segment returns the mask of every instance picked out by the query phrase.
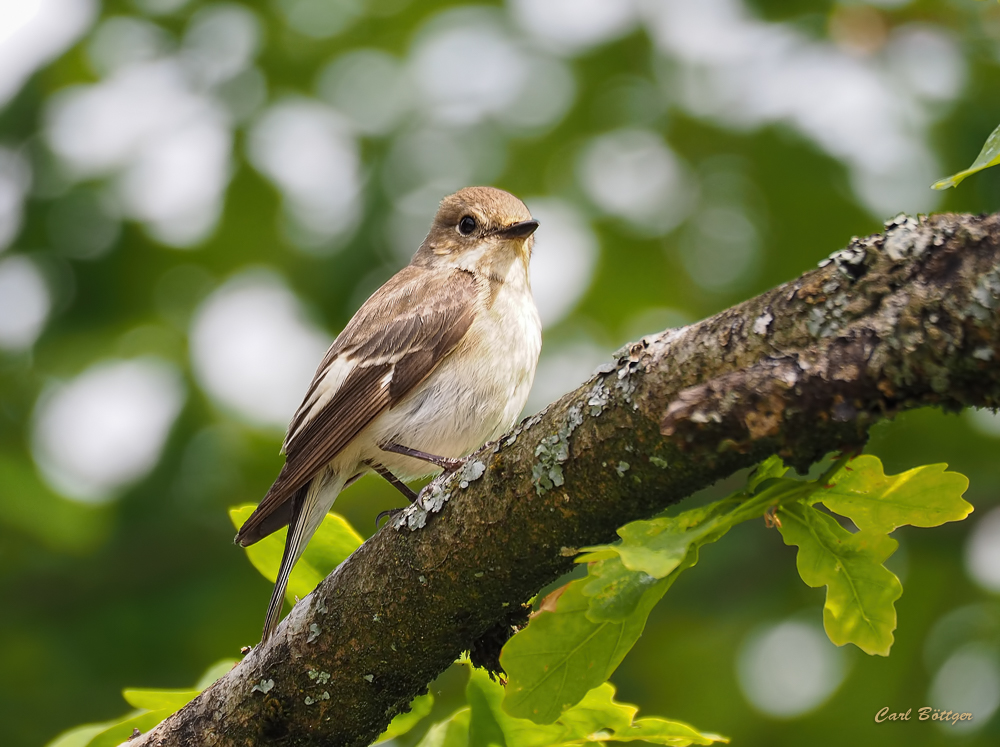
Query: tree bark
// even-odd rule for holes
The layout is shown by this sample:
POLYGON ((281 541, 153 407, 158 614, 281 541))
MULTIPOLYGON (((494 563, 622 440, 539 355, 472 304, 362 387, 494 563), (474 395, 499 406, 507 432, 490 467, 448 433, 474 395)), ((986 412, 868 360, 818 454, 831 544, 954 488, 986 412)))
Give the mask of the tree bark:
POLYGON ((290 613, 268 645, 252 652, 236 668, 179 712, 128 745, 250 745, 275 740, 294 745, 366 745, 462 652, 505 627, 527 599, 571 568, 574 548, 613 541, 617 526, 652 515, 740 469, 776 453, 802 471, 829 451, 861 448, 873 423, 906 409, 931 405, 949 410, 1000 405, 1000 214, 987 216, 943 215, 917 220, 899 216, 880 234, 857 240, 799 278, 689 327, 665 331, 628 346, 586 383, 521 424, 512 434, 480 450, 459 473, 436 480, 424 493, 425 510, 411 506, 369 540, 290 613))

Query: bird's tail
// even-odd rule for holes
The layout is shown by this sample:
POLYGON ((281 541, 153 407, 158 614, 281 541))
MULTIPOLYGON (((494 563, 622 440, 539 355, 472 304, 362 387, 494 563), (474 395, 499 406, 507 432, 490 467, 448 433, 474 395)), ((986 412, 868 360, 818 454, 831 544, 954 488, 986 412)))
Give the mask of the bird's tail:
POLYGON ((307 544, 326 516, 337 496, 345 486, 345 480, 335 474, 317 476, 305 491, 299 491, 293 501, 284 551, 272 596, 267 610, 261 643, 265 643, 272 635, 279 621, 290 574, 294 566, 301 556, 307 544))

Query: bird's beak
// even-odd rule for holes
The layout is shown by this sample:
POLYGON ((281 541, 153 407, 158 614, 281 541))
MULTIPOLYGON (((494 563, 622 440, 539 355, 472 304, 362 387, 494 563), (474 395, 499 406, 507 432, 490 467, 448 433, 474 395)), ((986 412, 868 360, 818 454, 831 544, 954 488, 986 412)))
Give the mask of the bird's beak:
POLYGON ((497 235, 507 239, 524 239, 532 235, 539 225, 538 220, 529 220, 514 224, 498 231, 497 235))

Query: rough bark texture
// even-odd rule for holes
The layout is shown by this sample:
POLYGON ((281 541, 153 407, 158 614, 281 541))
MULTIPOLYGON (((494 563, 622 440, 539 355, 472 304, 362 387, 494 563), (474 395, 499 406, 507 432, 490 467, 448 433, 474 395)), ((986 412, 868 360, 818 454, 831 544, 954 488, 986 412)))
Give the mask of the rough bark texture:
POLYGON ((480 451, 461 473, 436 481, 425 494, 426 511, 412 507, 375 535, 292 611, 268 646, 250 653, 239 666, 176 715, 129 745, 252 745, 273 741, 289 745, 368 745, 406 704, 461 653, 502 627, 525 600, 570 568, 572 548, 614 540, 617 526, 654 514, 718 480, 775 452, 802 470, 829 451, 863 446, 871 424, 900 410, 931 405, 947 409, 1000 405, 1000 216, 941 215, 926 219, 897 218, 883 234, 857 240, 802 277, 694 325, 649 337, 626 348, 594 378, 522 424, 512 435, 480 451))

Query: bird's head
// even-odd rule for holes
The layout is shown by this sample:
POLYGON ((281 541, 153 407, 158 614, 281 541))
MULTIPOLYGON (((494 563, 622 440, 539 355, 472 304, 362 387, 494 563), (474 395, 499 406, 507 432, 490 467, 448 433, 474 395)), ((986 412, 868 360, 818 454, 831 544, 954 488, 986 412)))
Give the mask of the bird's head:
POLYGON ((526 273, 534 241, 533 234, 538 225, 522 201, 508 192, 490 187, 468 187, 443 199, 426 238, 414 257, 414 264, 460 267, 496 275, 505 275, 503 268, 516 259, 522 262, 526 273))

